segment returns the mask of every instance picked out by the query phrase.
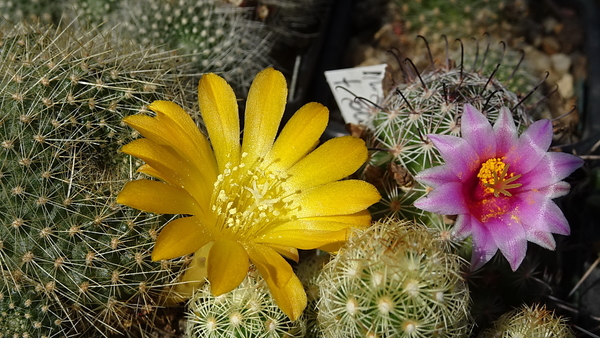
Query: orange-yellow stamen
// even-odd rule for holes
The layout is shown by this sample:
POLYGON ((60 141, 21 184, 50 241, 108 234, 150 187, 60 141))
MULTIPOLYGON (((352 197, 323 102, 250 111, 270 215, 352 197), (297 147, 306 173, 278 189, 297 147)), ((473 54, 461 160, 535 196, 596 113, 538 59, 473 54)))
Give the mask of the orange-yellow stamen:
POLYGON ((517 183, 512 183, 522 176, 520 175, 514 175, 514 173, 508 173, 509 164, 504 163, 502 158, 491 158, 482 164, 479 172, 477 176, 485 188, 485 193, 493 193, 495 197, 499 197, 500 193, 506 196, 511 196, 513 195, 507 190, 519 187, 523 184, 517 183))

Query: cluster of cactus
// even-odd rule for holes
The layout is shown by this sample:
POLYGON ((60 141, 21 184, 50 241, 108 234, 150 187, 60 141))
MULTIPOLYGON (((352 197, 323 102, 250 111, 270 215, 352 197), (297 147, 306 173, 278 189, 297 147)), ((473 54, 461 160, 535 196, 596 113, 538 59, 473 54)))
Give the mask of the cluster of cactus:
POLYGON ((306 327, 304 316, 292 322, 279 308, 271 296, 266 283, 255 270, 250 270, 243 282, 236 288, 230 292, 216 297, 212 295, 209 281, 195 292, 188 304, 189 309, 187 315, 187 333, 189 338, 212 338, 225 337, 248 338, 301 338, 305 337, 306 327))
POLYGON ((545 306, 537 304, 531 306, 524 305, 503 315, 495 322, 493 327, 485 330, 479 334, 478 338, 503 338, 526 337, 546 337, 569 338, 576 338, 572 330, 567 324, 565 319, 554 314, 554 312, 547 310, 545 306))
POLYGON ((76 334, 80 337, 127 333, 133 336, 151 327, 163 288, 176 279, 184 261, 151 262, 150 255, 156 236, 165 220, 157 216, 136 211, 117 204, 115 198, 125 182, 138 175, 134 171, 138 165, 117 150, 136 136, 121 122, 124 116, 145 112, 146 104, 157 99, 181 101, 186 92, 177 75, 177 60, 165 52, 141 51, 130 45, 112 45, 111 38, 93 30, 84 31, 40 26, 18 25, 1 37, 0 62, 0 186, 0 297, 0 332, 6 336, 51 337, 76 334))
POLYGON ((414 222, 389 219, 375 223, 369 229, 351 238, 349 242, 323 269, 319 276, 320 298, 318 306, 318 318, 323 337, 466 337, 470 332, 472 325, 469 315, 470 300, 467 286, 460 273, 465 261, 447 249, 441 238, 425 226, 414 222))

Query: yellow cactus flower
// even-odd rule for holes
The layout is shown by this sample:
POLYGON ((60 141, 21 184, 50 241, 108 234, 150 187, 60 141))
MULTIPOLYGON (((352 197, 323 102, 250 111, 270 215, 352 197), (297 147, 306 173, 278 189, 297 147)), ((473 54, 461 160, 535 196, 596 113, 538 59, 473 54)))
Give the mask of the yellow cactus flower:
POLYGON ((127 183, 116 199, 119 203, 152 213, 186 215, 170 222, 161 230, 152 253, 153 261, 169 259, 197 252, 207 252, 206 273, 214 295, 226 293, 238 286, 246 276, 251 262, 265 279, 278 306, 293 320, 299 317, 306 305, 306 296, 301 283, 284 257, 298 261, 298 249, 321 249, 335 252, 348 238, 353 228, 366 228, 372 219, 366 209, 381 198, 376 189, 366 182, 357 180, 341 180, 356 171, 367 159, 367 150, 362 140, 348 136, 332 139, 316 147, 328 121, 328 109, 317 103, 309 103, 299 109, 276 138, 286 103, 287 87, 285 79, 280 72, 269 67, 258 74, 250 88, 246 105, 244 135, 241 144, 237 102, 234 92, 224 79, 214 74, 203 75, 198 86, 199 106, 211 142, 201 133, 189 115, 177 103, 155 100, 148 108, 157 114, 153 117, 140 114, 127 117, 123 121, 144 136, 124 146, 121 151, 146 161, 138 170, 159 180, 141 179, 127 183))

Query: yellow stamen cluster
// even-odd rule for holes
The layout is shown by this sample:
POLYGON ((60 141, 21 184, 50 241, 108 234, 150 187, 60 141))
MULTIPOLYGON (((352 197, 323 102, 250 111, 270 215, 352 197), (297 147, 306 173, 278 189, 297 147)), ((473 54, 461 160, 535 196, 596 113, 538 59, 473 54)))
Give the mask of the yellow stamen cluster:
POLYGON ((523 184, 513 183, 522 175, 514 175, 514 173, 508 173, 508 169, 510 165, 505 163, 502 158, 491 158, 482 164, 477 176, 485 188, 486 193, 493 193, 495 197, 499 197, 500 193, 506 196, 511 196, 513 195, 507 190, 519 187, 523 184))
POLYGON ((294 209, 292 196, 300 192, 287 192, 282 183, 286 180, 285 172, 275 173, 264 170, 257 166, 250 168, 243 163, 235 166, 228 163, 223 173, 218 176, 214 185, 215 189, 211 201, 211 209, 216 217, 216 227, 239 237, 248 238, 263 230, 274 221, 290 220, 295 217, 290 212, 294 209), (286 217, 289 212, 290 216, 286 217))

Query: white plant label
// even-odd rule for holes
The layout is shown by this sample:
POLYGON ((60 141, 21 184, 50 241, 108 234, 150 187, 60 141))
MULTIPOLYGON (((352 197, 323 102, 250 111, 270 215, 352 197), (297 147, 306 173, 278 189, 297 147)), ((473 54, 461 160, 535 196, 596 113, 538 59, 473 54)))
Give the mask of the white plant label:
POLYGON ((373 103, 380 103, 383 97, 382 81, 385 75, 386 64, 380 64, 371 66, 325 71, 325 76, 335 98, 342 115, 346 123, 350 123, 357 124, 366 120, 370 114, 374 107, 373 103))

